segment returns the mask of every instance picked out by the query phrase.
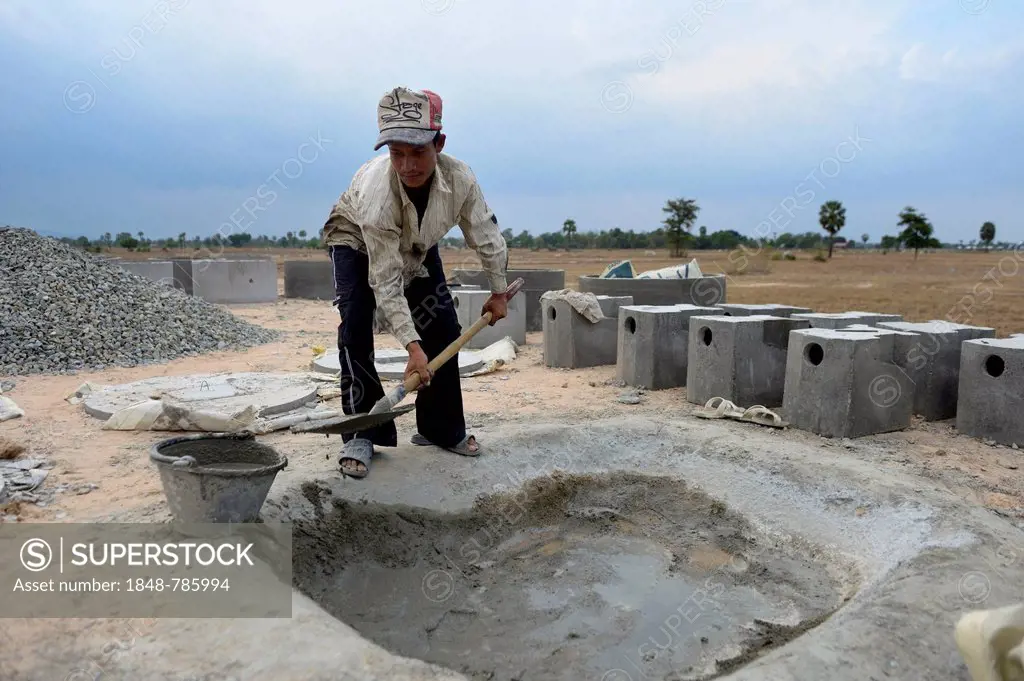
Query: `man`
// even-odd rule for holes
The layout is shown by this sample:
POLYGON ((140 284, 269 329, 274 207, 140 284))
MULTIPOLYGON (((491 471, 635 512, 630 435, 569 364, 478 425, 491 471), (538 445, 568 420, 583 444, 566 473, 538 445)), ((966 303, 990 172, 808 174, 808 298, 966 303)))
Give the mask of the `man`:
MULTIPOLYGON (((390 154, 378 156, 361 167, 332 210, 321 234, 333 260, 337 304, 341 319, 338 334, 343 409, 345 414, 366 413, 384 393, 373 363, 373 317, 377 305, 392 334, 410 354, 404 375, 420 374, 421 386, 416 398, 417 433, 412 439, 413 444, 432 444, 465 456, 479 455, 477 439, 466 431, 457 361, 453 359, 431 374, 427 363, 462 334, 439 255, 438 243, 456 224, 461 228, 467 244, 477 252, 488 278, 492 294, 481 312, 491 311, 493 324, 508 314, 502 293, 506 290, 507 249, 496 218, 487 205, 470 166, 442 152, 446 138, 442 131, 442 101, 436 93, 399 87, 385 94, 378 104, 378 137, 374 151, 387 144, 390 154)), ((368 474, 374 446, 397 446, 396 424, 390 423, 343 437, 344 445, 339 461, 343 474, 360 479, 368 474)))

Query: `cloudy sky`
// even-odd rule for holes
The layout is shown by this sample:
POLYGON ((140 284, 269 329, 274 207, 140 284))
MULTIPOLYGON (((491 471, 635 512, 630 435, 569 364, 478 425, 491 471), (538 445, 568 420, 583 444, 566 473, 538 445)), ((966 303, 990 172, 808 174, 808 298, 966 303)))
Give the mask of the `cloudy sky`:
POLYGON ((983 221, 996 222, 999 240, 1024 240, 1018 200, 1023 191, 1024 3, 1007 0, 371 0, 350 3, 333 0, 142 0, 0 0, 0 222, 68 235, 141 230, 151 237, 238 231, 272 235, 302 229, 315 233, 359 166, 374 155, 376 102, 394 85, 433 89, 443 97, 448 152, 472 165, 503 228, 536 233, 557 230, 571 216, 582 231, 612 228, 646 230, 658 227, 666 198, 695 197, 702 208, 697 224, 749 234, 817 229, 817 206, 834 198, 847 205, 847 238, 894 233, 899 210, 911 204, 929 216, 943 241, 974 240, 983 221))

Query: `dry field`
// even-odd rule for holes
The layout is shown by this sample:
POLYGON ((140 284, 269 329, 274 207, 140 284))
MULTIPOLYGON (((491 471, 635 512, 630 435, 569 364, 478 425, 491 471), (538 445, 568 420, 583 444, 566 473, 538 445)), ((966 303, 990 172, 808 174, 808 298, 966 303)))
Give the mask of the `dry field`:
MULTIPOLYGON (((767 253, 756 255, 739 251, 694 251, 690 254, 705 272, 729 274, 727 300, 736 303, 777 303, 806 306, 820 312, 863 311, 895 313, 910 321, 940 320, 995 327, 999 336, 1024 332, 1024 250, 985 253, 977 252, 922 252, 915 261, 913 253, 863 251, 837 252, 829 263, 815 261, 811 252, 794 252, 798 260, 772 260, 767 253)), ((599 274, 608 263, 630 258, 639 272, 679 263, 664 251, 623 250, 535 251, 512 249, 509 268, 553 268, 566 270, 566 284, 574 289, 579 275, 599 274)), ((324 251, 288 249, 225 249, 227 258, 248 254, 274 257, 280 266, 285 259, 327 259, 324 251)), ((447 272, 459 267, 479 267, 477 257, 469 250, 444 249, 441 254, 447 272)), ((116 249, 114 255, 128 259, 164 258, 177 253, 126 253, 116 249)))

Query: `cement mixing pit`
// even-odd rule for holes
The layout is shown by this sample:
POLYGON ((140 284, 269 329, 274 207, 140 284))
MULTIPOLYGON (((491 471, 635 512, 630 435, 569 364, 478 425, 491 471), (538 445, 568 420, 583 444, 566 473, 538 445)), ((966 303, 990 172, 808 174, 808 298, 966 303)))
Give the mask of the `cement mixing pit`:
POLYGON ((610 477, 557 475, 536 479, 517 492, 479 498, 471 511, 451 515, 412 507, 338 501, 316 521, 298 521, 294 533, 294 586, 365 637, 395 653, 457 670, 473 680, 548 680, 711 679, 735 670, 758 656, 793 639, 828 618, 845 601, 835 575, 849 567, 831 565, 816 557, 813 547, 782 546, 757 533, 745 518, 679 480, 628 474, 610 477))

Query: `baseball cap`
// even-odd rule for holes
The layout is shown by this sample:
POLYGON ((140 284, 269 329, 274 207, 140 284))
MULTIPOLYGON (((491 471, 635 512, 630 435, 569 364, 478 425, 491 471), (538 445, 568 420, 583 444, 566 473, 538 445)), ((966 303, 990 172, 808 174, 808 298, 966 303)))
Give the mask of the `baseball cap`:
POLYGON ((374 147, 375 151, 392 141, 420 146, 430 143, 442 127, 442 101, 439 95, 429 90, 418 91, 399 86, 385 94, 378 104, 378 126, 380 134, 374 147))

